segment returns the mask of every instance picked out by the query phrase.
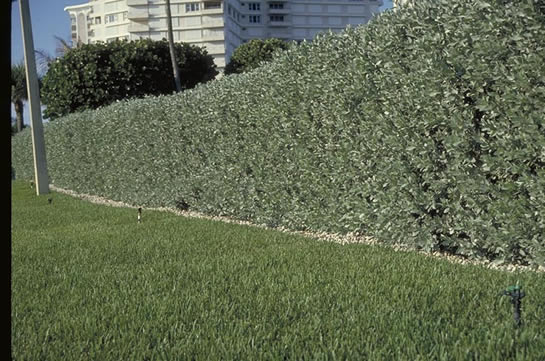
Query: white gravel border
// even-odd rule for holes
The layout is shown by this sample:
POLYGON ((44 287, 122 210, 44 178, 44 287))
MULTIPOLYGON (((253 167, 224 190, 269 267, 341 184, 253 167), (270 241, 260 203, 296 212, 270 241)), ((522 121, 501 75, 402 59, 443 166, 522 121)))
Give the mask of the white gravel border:
MULTIPOLYGON (((520 271, 545 272, 545 266, 532 267, 519 265, 498 265, 486 260, 469 260, 460 256, 450 255, 437 252, 425 252, 398 245, 393 246, 381 243, 372 238, 351 233, 345 234, 326 233, 324 232, 319 233, 303 231, 294 231, 280 227, 274 229, 290 234, 299 235, 323 241, 334 242, 341 244, 363 244, 387 247, 399 252, 416 252, 429 257, 433 257, 443 259, 455 264, 469 264, 481 266, 490 269, 512 272, 520 271)), ((146 210, 167 211, 185 217, 198 218, 218 221, 228 223, 270 229, 264 225, 260 225, 245 221, 240 221, 226 217, 216 216, 211 216, 192 211, 182 211, 174 208, 161 207, 157 208, 145 208, 146 210)), ((108 199, 98 196, 80 193, 50 185, 51 190, 94 203, 115 207, 132 208, 137 209, 138 207, 121 202, 108 199)))

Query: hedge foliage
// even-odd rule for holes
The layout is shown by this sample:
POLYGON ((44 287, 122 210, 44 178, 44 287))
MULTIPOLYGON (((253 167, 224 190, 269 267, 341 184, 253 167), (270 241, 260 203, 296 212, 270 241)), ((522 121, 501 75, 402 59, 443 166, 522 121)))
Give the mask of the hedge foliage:
MULTIPOLYGON (((84 44, 80 47, 72 49, 52 63, 43 79, 43 86, 41 96, 46 109, 44 117, 54 119, 72 112, 98 108, 119 100, 147 95, 172 94, 175 88, 168 42, 166 40, 156 41, 149 39, 141 39, 134 41, 119 40, 109 43, 84 44)), ((196 84, 213 79, 218 73, 212 57, 202 48, 185 43, 175 43, 175 49, 183 90, 193 88, 196 84)))
MULTIPOLYGON (((384 13, 367 25, 338 34, 329 34, 290 49, 270 63, 254 71, 213 81, 180 95, 153 97, 120 103, 92 112, 71 115, 45 127, 51 182, 59 186, 142 205, 171 205, 212 214, 221 214, 273 226, 334 232, 355 232, 369 235, 387 243, 400 243, 426 250, 436 250, 515 263, 545 264, 545 137, 544 120, 545 94, 545 18, 540 1, 476 0, 422 0, 409 8, 384 13)), ((23 132, 13 142, 13 163, 19 177, 31 177, 30 134, 23 132)))

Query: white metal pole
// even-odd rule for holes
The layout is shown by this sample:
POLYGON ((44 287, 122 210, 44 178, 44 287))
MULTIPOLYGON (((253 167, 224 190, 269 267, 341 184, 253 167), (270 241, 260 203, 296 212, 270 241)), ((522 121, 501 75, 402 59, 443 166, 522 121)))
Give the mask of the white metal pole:
POLYGON ((37 195, 45 194, 49 193, 49 180, 47 168, 45 145, 40 103, 39 86, 37 75, 30 12, 28 0, 19 0, 20 8, 21 25, 23 37, 24 53, 28 95, 30 112, 32 137, 36 191, 37 195))

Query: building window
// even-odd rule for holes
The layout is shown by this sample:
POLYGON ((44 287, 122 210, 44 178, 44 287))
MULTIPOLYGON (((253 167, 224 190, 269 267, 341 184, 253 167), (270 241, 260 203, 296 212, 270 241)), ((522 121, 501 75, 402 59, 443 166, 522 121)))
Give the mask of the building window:
POLYGON ((284 16, 282 15, 270 15, 270 21, 273 22, 283 22, 284 20, 284 16))
POLYGON ((204 5, 204 10, 215 9, 220 9, 221 7, 221 2, 205 2, 204 5))
POLYGON ((284 9, 284 3, 269 3, 269 8, 272 9, 284 9))
POLYGON ((101 24, 101 17, 99 16, 100 17, 95 17, 94 22, 96 24, 101 24))
POLYGON ((123 21, 126 21, 128 18, 128 11, 124 11, 126 12, 123 12, 123 21))
POLYGON ((199 3, 189 3, 191 4, 186 4, 186 12, 192 12, 199 11, 199 3))
POLYGON ((260 3, 248 3, 249 9, 251 11, 260 11, 260 3))
POLYGON ((261 23, 260 15, 249 15, 249 23, 261 23))
POLYGON ((118 15, 116 14, 112 14, 114 15, 106 15, 105 18, 105 23, 110 23, 117 22, 118 20, 118 15))

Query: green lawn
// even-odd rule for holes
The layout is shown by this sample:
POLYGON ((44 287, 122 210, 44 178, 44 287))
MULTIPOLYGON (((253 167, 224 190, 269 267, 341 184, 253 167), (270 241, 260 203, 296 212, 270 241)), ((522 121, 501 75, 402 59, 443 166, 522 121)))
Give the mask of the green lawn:
POLYGON ((144 210, 144 223, 137 224, 136 210, 96 205, 58 193, 37 197, 28 183, 17 182, 12 185, 12 274, 11 342, 13 359, 22 360, 401 360, 545 360, 545 273, 511 273, 468 265, 452 264, 443 260, 366 245, 339 245, 252 227, 182 217, 166 212, 144 210), (497 296, 501 290, 518 281, 528 295, 523 300, 523 325, 518 331, 513 329, 512 308, 508 298, 497 296))

